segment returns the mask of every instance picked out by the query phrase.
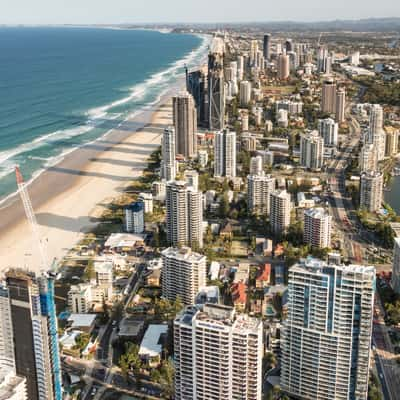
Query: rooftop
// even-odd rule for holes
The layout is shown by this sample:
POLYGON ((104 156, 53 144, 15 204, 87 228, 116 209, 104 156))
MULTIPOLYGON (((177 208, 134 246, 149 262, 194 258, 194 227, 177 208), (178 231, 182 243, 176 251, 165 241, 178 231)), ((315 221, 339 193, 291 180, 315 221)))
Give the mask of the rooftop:
POLYGON ((144 321, 128 318, 124 318, 120 323, 119 327, 119 331, 118 335, 120 336, 133 337, 137 337, 144 327, 144 321))
POLYGON ((206 259, 206 256, 203 255, 192 251, 189 247, 182 247, 180 248, 170 247, 162 251, 162 256, 168 258, 172 258, 188 262, 198 262, 202 261, 206 259))
POLYGON ((129 247, 133 247, 138 243, 143 243, 144 241, 145 235, 125 233, 114 233, 109 236, 109 237, 105 243, 105 247, 111 248, 129 247))
POLYGON ((87 327, 91 327, 93 323, 96 318, 96 314, 71 314, 69 318, 68 317, 68 322, 72 322, 71 327, 72 328, 87 327))
POLYGON ((139 351, 139 355, 142 355, 152 357, 158 356, 162 350, 162 346, 160 343, 160 339, 161 335, 166 334, 168 330, 168 326, 164 324, 157 324, 149 325, 149 326, 145 334, 141 343, 139 351))

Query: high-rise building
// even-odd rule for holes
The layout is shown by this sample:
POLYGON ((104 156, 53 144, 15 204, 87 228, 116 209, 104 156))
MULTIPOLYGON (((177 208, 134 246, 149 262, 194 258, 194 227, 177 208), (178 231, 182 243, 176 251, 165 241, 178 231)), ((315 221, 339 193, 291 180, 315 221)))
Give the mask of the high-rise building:
POLYGON ((289 59, 288 55, 284 54, 280 54, 278 57, 277 65, 278 75, 278 79, 283 80, 284 80, 288 78, 290 74, 289 63, 289 59))
POLYGON ((203 244, 203 235, 202 194, 183 181, 175 181, 167 184, 166 193, 166 216, 167 238, 169 244, 175 246, 188 245, 192 247, 201 248, 203 244))
POLYGON ((256 59, 257 61, 257 54, 259 50, 258 43, 258 41, 256 40, 251 40, 250 45, 250 66, 252 67, 257 66, 256 59))
POLYGON ((196 192, 198 189, 199 174, 198 173, 196 170, 185 170, 184 175, 185 180, 188 186, 192 187, 196 192))
POLYGON ((345 266, 329 265, 322 261, 308 258, 291 267, 289 271, 288 296, 288 316, 284 322, 281 337, 281 389, 295 399, 332 400, 367 399, 374 298, 375 276, 375 267, 350 265, 345 266))
POLYGON ((259 156, 251 157, 250 162, 250 175, 261 175, 263 171, 263 159, 261 155, 257 155, 259 156))
POLYGON ((26 386, 26 378, 18 376, 12 370, 6 369, 0 369, 0 400, 28 400, 26 386))
POLYGON ((173 97, 173 119, 175 130, 175 135, 176 153, 180 154, 187 158, 194 157, 197 153, 197 118, 195 105, 193 97, 188 91, 180 93, 179 95, 173 97))
POLYGON ((153 212, 153 194, 149 192, 140 192, 138 196, 138 201, 142 202, 144 207, 144 213, 147 213, 152 214, 153 212))
POLYGON ((361 172, 368 171, 377 171, 378 165, 377 153, 374 144, 365 143, 362 147, 361 150, 359 158, 359 167, 361 172))
POLYGON ((196 105, 197 123, 199 126, 208 127, 209 108, 208 95, 208 85, 207 66, 203 66, 201 69, 191 72, 186 69, 186 89, 193 97, 196 105))
POLYGON ((223 61, 223 55, 220 53, 210 53, 208 61, 208 106, 209 108, 208 113, 209 129, 216 130, 224 129, 225 105, 224 84, 223 61))
POLYGON ((162 141, 162 151, 161 174, 161 178, 167 181, 171 181, 175 179, 177 171, 176 154, 176 139, 175 130, 173 127, 169 127, 164 130, 162 141))
POLYGON ((225 129, 222 131, 216 132, 214 138, 214 175, 217 177, 225 177, 232 178, 236 176, 236 132, 225 129))
POLYGON ((385 147, 386 137, 385 133, 383 129, 383 109, 379 104, 375 104, 371 106, 370 113, 370 118, 368 134, 367 138, 367 142, 374 144, 377 153, 377 157, 378 161, 384 160, 385 154, 385 147))
POLYGON ((326 248, 330 247, 331 235, 331 224, 332 218, 325 209, 321 208, 311 208, 304 211, 304 229, 303 238, 304 242, 314 247, 321 248, 326 248))
POLYGON ((219 400, 234 399, 261 400, 262 390, 262 374, 263 334, 262 321, 244 314, 236 314, 234 308, 226 306, 213 304, 206 304, 202 307, 189 307, 176 317, 174 324, 175 400, 187 400, 191 399, 204 400, 219 400))
POLYGON ((385 154, 386 157, 391 157, 397 154, 398 152, 398 147, 399 131, 395 129, 391 129, 387 128, 385 133, 386 133, 385 154))
POLYGON ((400 294, 400 238, 396 237, 394 240, 393 258, 392 277, 391 283, 394 291, 399 294, 400 294))
POLYGON ((329 74, 331 73, 331 69, 332 59, 329 55, 329 52, 326 46, 321 46, 318 50, 317 63, 317 68, 319 73, 329 74))
POLYGON ((124 224, 126 232, 135 233, 143 233, 144 229, 144 203, 140 201, 132 203, 124 208, 125 216, 124 224))
POLYGON ((0 372, 2 369, 15 371, 15 358, 14 351, 13 332, 13 328, 11 318, 11 312, 8 289, 6 287, 0 286, 0 354, 0 372))
POLYGON ((186 247, 176 248, 171 247, 162 251, 162 296, 170 301, 174 301, 179 297, 183 304, 187 305, 194 304, 196 296, 201 288, 207 285, 207 275, 206 256, 193 252, 190 248, 186 247))
POLYGON ((270 61, 271 54, 270 46, 271 48, 270 40, 271 42, 271 35, 269 34, 265 34, 263 40, 263 55, 265 60, 270 61))
POLYGON ((291 204, 291 198, 290 194, 285 190, 276 190, 271 193, 270 200, 270 225, 273 233, 278 234, 284 233, 290 224, 291 204))
POLYGON ((381 207, 383 198, 383 175, 381 172, 373 171, 368 171, 361 173, 360 184, 360 208, 366 210, 370 212, 374 212, 378 211, 381 207))
POLYGON ((248 187, 248 205, 250 213, 259 214, 270 214, 270 198, 271 194, 275 189, 275 179, 270 175, 266 175, 263 173, 259 173, 261 174, 248 175, 247 179, 248 187))
POLYGON ((285 50, 286 54, 293 51, 294 49, 294 48, 293 44, 292 39, 287 39, 285 42, 285 50))
POLYGON ((246 107, 250 102, 251 98, 251 90, 252 92, 251 82, 247 81, 241 81, 240 84, 240 104, 242 107, 246 107))
POLYGON ((341 88, 336 91, 336 107, 335 118, 338 123, 341 123, 345 121, 345 117, 346 99, 346 93, 344 88, 341 88))
POLYGON ((323 82, 322 86, 321 109, 322 112, 330 114, 335 114, 336 112, 336 84, 337 83, 332 80, 327 80, 323 82))
POLYGON ((322 168, 324 160, 324 139, 319 135, 318 131, 312 131, 300 135, 300 164, 304 167, 314 170, 318 170, 322 168))
POLYGON ((38 277, 25 271, 17 270, 9 270, 6 275, 6 289, 8 293, 13 341, 13 345, 16 374, 26 379, 27 392, 29 400, 45 400, 49 399, 62 400, 62 385, 60 361, 58 343, 57 320, 54 299, 54 277, 50 274, 38 277))
POLYGON ((327 118, 318 121, 318 130, 320 135, 323 139, 324 141, 324 145, 328 147, 335 146, 337 145, 338 139, 338 123, 337 123, 331 118, 327 118))

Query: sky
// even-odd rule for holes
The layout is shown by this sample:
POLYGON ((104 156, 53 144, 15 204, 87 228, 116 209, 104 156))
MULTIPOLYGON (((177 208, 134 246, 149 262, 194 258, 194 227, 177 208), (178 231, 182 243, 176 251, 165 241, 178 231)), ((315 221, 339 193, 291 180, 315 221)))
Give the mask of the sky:
POLYGON ((400 0, 286 0, 282 1, 270 0, 0 0, 0 24, 109 24, 126 23, 181 22, 240 22, 263 21, 318 21, 340 19, 357 19, 373 17, 400 17, 400 0))

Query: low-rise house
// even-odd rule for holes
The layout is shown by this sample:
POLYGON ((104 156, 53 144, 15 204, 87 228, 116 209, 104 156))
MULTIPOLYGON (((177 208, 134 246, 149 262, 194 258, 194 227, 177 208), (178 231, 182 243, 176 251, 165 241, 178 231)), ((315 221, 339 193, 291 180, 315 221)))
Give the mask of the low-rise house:
POLYGON ((71 314, 68 319, 68 324, 70 329, 73 330, 80 330, 84 332, 91 333, 95 326, 96 316, 97 318, 96 314, 71 314))
POLYGON ((147 274, 145 279, 146 281, 146 285, 149 286, 160 286, 161 273, 161 269, 154 269, 148 275, 147 274))
POLYGON ((161 358, 163 346, 168 329, 168 326, 164 324, 151 324, 146 331, 140 346, 139 352, 139 356, 143 362, 147 364, 149 367, 154 368, 158 367, 161 361, 161 358))
POLYGON ((250 267, 251 266, 247 263, 240 263, 235 273, 233 282, 235 283, 242 282, 246 284, 248 283, 250 267))
POLYGON ((105 251, 120 253, 128 253, 133 251, 137 248, 145 245, 145 235, 141 234, 119 233, 114 233, 110 235, 105 243, 105 251))
POLYGON ((260 267, 257 274, 256 279, 256 288, 261 289, 268 287, 271 283, 271 265, 267 263, 260 267))
POLYGON ((220 300, 220 295, 218 286, 206 286, 200 288, 195 300, 195 304, 199 305, 202 304, 210 303, 214 304, 218 304, 220 300))
POLYGON ((247 286, 244 282, 240 281, 240 282, 232 284, 231 289, 232 302, 237 310, 242 312, 245 311, 247 302, 247 286))
POLYGON ((144 320, 139 320, 129 317, 125 317, 127 318, 122 319, 119 325, 118 337, 124 340, 138 341, 141 337, 143 333, 145 324, 144 320))

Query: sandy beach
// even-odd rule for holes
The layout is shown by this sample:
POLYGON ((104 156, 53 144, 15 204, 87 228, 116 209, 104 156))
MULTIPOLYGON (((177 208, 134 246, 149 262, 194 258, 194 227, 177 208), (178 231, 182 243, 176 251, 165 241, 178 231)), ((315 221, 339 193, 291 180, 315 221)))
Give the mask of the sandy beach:
MULTIPOLYGON (((85 232, 89 231, 95 224, 91 219, 100 216, 103 209, 102 205, 108 203, 122 192, 125 185, 134 178, 140 175, 150 154, 160 145, 163 128, 172 123, 171 100, 164 100, 154 113, 146 112, 135 118, 127 121, 104 137, 67 155, 63 161, 45 171, 29 186, 29 190, 39 227, 40 236, 45 240, 49 260, 61 260, 68 250, 80 240, 85 232)), ((10 267, 22 267, 37 270, 39 266, 39 250, 33 240, 30 227, 25 217, 22 203, 19 198, 0 209, 0 271, 3 272, 10 267)))

